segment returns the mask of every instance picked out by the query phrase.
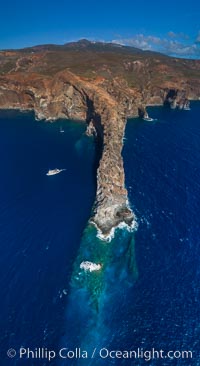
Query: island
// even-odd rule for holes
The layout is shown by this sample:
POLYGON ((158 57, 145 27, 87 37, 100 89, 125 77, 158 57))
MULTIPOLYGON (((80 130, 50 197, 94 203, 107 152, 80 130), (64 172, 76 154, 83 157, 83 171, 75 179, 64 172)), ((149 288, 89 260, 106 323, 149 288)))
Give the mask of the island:
POLYGON ((135 116, 146 117, 146 106, 153 105, 165 105, 171 108, 188 109, 189 100, 198 100, 200 96, 200 60, 179 59, 163 55, 159 53, 141 50, 136 48, 123 46, 111 43, 93 42, 86 40, 81 40, 60 46, 56 45, 44 45, 16 50, 6 50, 0 51, 0 109, 16 109, 30 111, 34 111, 36 119, 41 120, 53 121, 61 118, 79 120, 85 120, 88 126, 87 135, 95 135, 101 147, 101 153, 97 175, 97 186, 96 199, 92 212, 91 221, 97 228, 99 235, 102 239, 107 239, 112 236, 116 227, 121 226, 133 227, 135 223, 134 215, 129 205, 123 165, 122 152, 124 134, 127 118, 135 116))

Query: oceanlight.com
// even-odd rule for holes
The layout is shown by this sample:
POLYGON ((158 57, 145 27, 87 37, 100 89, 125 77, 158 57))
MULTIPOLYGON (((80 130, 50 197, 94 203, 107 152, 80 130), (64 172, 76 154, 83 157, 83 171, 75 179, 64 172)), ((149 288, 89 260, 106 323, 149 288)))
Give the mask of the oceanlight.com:
POLYGON ((54 359, 58 358, 63 359, 87 359, 98 358, 105 359, 105 361, 109 359, 131 359, 129 360, 138 359, 143 359, 147 362, 156 359, 192 359, 193 357, 192 351, 184 350, 172 350, 168 351, 160 350, 156 350, 154 347, 150 350, 146 350, 142 348, 138 348, 135 350, 111 350, 105 347, 100 349, 96 348, 89 351, 80 348, 76 348, 72 350, 64 347, 56 351, 51 349, 43 348, 21 348, 18 350, 11 348, 7 351, 7 355, 9 358, 32 359, 45 359, 50 362, 54 359))

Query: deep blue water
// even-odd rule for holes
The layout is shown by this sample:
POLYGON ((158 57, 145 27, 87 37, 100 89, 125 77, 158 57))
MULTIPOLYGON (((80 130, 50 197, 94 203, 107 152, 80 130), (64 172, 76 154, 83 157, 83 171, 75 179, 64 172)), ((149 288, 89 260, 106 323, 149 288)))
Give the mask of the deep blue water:
POLYGON ((55 360, 50 365, 164 365, 200 365, 199 343, 200 331, 200 208, 199 204, 200 188, 200 102, 193 102, 191 111, 170 110, 160 107, 149 108, 149 114, 158 120, 152 123, 134 119, 128 121, 123 156, 130 203, 137 217, 138 230, 132 234, 119 229, 112 243, 103 243, 97 239, 95 229, 87 225, 95 195, 94 165, 95 151, 93 140, 83 136, 85 125, 68 121, 51 124, 35 122, 31 115, 2 112, 0 122, 1 183, 0 188, 0 231, 1 253, 0 257, 1 309, 1 356, 4 365, 48 365, 46 360, 9 360, 4 353, 10 347, 47 347, 53 350, 64 345, 70 348, 81 347, 91 353, 94 347, 124 350, 142 348, 146 350, 193 350, 193 359, 135 360, 115 359, 103 360, 98 357, 92 360, 55 360), (100 261, 105 265, 101 274, 84 275, 78 270, 82 259, 100 261), (65 172, 53 177, 46 177, 46 171, 53 167, 66 168, 65 172), (59 134, 60 123, 65 129, 65 134, 59 134), (62 293, 63 289, 68 291, 67 295, 62 293))
POLYGON ((139 274, 137 282, 127 304, 131 315, 129 319, 129 330, 134 329, 134 335, 132 339, 125 337, 124 342, 128 344, 141 345, 148 349, 153 346, 158 349, 160 347, 167 350, 182 349, 193 350, 193 360, 165 361, 158 363, 164 365, 200 365, 200 359, 200 243, 200 147, 200 102, 194 102, 190 112, 157 108, 149 108, 150 114, 159 121, 152 123, 129 120, 126 131, 127 140, 124 149, 124 156, 126 176, 126 183, 129 188, 129 197, 138 218, 139 228, 135 235, 136 249, 136 257, 139 274))
MULTIPOLYGON (((85 127, 83 123, 66 121, 53 124, 41 122, 36 122, 31 114, 21 114, 14 112, 0 112, 0 155, 1 159, 0 178, 0 290, 1 297, 0 316, 0 357, 2 366, 24 364, 23 361, 9 360, 5 355, 5 350, 11 347, 17 348, 21 346, 54 348, 59 342, 60 337, 64 331, 63 315, 66 305, 66 296, 62 290, 68 290, 72 267, 79 245, 82 232, 90 215, 91 207, 94 200, 95 190, 93 165, 95 153, 93 141, 84 135, 85 127), (66 171, 51 177, 46 176, 47 170, 57 168, 66 168, 66 171), (60 134, 60 125, 66 132, 60 134)), ((42 360, 35 363, 43 365, 42 360)))

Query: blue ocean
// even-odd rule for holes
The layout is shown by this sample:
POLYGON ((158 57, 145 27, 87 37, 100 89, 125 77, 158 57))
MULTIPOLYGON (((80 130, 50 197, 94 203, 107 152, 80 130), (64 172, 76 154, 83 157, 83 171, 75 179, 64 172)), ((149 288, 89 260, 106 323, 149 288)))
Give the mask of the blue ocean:
POLYGON ((114 238, 110 243, 99 240, 96 236, 96 229, 88 222, 95 199, 98 147, 93 139, 85 135, 85 123, 61 120, 53 123, 35 121, 33 114, 8 111, 0 111, 0 154, 1 158, 0 181, 0 287, 1 294, 0 316, 0 356, 2 366, 37 365, 41 366, 118 365, 173 365, 200 366, 200 240, 199 236, 200 218, 199 198, 200 194, 200 102, 192 102, 190 111, 171 110, 163 107, 148 107, 149 115, 154 118, 153 123, 132 118, 127 122, 123 153, 125 173, 130 205, 137 217, 137 228, 134 232, 118 229, 114 238), (80 263, 85 260, 103 263, 103 271, 87 273, 80 270, 80 263), (55 350, 56 356, 49 361, 44 352, 43 357, 38 357, 38 349, 55 350), (34 358, 20 357, 19 348, 35 350, 34 358), (113 351, 126 352, 137 351, 137 357, 117 357, 113 351), (47 170, 57 168, 66 170, 55 176, 46 176, 47 170), (153 349, 164 352, 165 358, 151 357, 153 349), (180 357, 182 351, 192 351, 192 358, 180 357), (17 352, 12 358, 7 355, 9 348, 17 352), (177 351, 172 358, 166 356, 169 351, 177 351), (63 358, 59 356, 59 349, 65 349, 63 358))

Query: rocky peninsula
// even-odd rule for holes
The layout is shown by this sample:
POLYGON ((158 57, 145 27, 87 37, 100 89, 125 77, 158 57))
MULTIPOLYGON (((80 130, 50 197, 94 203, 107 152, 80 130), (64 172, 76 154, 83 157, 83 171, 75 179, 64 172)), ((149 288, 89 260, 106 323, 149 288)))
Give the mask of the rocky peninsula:
POLYGON ((131 227, 134 222, 134 215, 128 204, 128 197, 126 188, 122 156, 123 138, 127 117, 144 115, 146 105, 179 105, 180 107, 190 99, 200 99, 200 61, 172 58, 152 52, 145 52, 133 48, 110 44, 94 43, 84 40, 75 43, 71 43, 63 46, 48 45, 34 47, 16 51, 0 51, 0 109, 34 110, 37 120, 48 120, 52 121, 60 118, 84 120, 88 123, 87 134, 94 134, 101 144, 102 148, 101 156, 97 173, 97 186, 96 199, 91 220, 97 227, 102 237, 106 238, 115 227, 123 223, 131 227))

